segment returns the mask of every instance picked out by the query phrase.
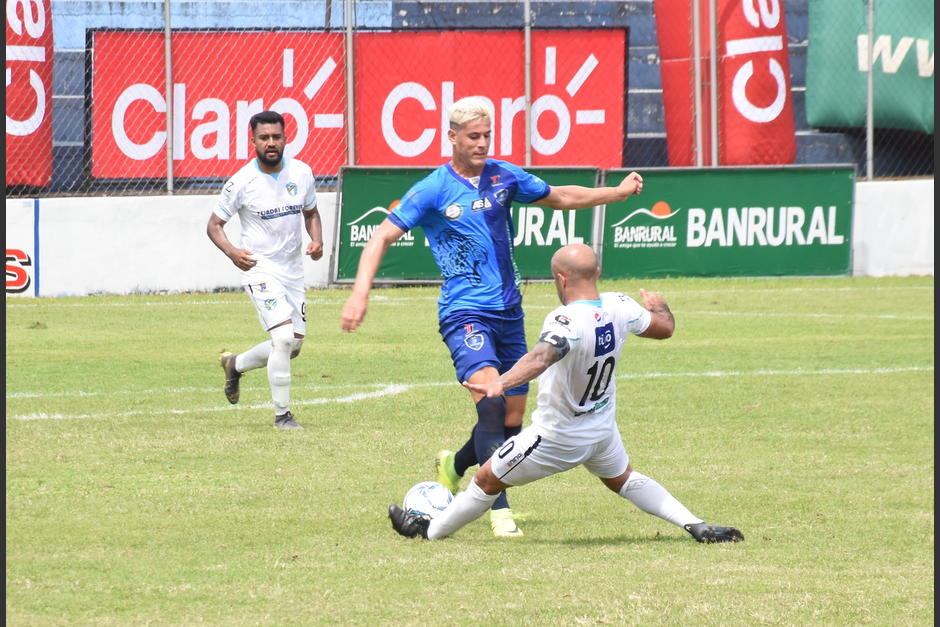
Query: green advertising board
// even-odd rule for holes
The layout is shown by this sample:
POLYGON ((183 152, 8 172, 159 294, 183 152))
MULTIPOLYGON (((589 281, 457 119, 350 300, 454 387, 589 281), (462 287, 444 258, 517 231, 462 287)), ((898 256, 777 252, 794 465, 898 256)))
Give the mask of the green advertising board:
MULTIPOLYGON (((874 35, 872 42, 873 123, 875 127, 906 129, 934 134, 934 5, 932 0, 873 0, 874 4, 874 35)), ((866 123, 869 36, 868 32, 867 3, 860 0, 811 0, 809 4, 809 41, 807 54, 806 113, 809 125, 827 127, 863 127, 866 123)))
MULTIPOLYGON (((605 278, 684 276, 780 276, 839 275, 850 274, 852 209, 854 182, 854 165, 809 167, 714 168, 710 169, 677 168, 645 170, 643 195, 607 205, 603 221, 602 271, 605 278)), ((627 171, 614 169, 605 173, 608 181, 617 182, 627 171)))
MULTIPOLYGON (((340 173, 339 216, 337 222, 335 281, 340 283, 354 280, 363 248, 375 230, 413 184, 431 172, 433 168, 411 168, 343 167, 340 173)), ((525 206, 514 203, 511 211, 516 230, 514 241, 516 265, 524 279, 551 278, 549 263, 552 254, 561 246, 576 242, 591 244, 595 210, 558 211, 536 206, 525 206)), ((421 227, 417 227, 406 234, 388 250, 376 276, 376 282, 440 281, 440 272, 434 261, 421 227)), ((594 187, 598 170, 591 168, 526 168, 530 172, 542 178, 551 185, 580 185, 594 187)))

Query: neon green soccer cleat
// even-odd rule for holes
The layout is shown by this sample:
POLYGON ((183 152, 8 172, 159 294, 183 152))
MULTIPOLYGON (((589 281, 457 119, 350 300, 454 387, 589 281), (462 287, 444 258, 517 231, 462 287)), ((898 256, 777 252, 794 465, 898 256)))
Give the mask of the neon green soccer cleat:
POLYGON ((507 508, 490 510, 490 519, 492 531, 496 537, 519 537, 524 535, 522 531, 516 524, 511 509, 507 508))
POLYGON ((458 493, 461 477, 456 472, 454 465, 455 455, 454 451, 442 450, 437 453, 435 460, 435 465, 438 477, 438 481, 454 494, 458 493))

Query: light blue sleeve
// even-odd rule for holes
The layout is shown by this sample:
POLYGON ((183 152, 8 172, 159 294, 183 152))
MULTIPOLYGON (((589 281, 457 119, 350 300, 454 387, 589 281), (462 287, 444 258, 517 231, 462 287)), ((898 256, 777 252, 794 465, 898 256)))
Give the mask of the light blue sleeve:
POLYGON ((426 178, 413 185, 403 197, 400 204, 391 211, 388 216, 389 220, 404 231, 408 231, 419 224, 427 212, 435 207, 436 189, 429 183, 430 179, 426 178))

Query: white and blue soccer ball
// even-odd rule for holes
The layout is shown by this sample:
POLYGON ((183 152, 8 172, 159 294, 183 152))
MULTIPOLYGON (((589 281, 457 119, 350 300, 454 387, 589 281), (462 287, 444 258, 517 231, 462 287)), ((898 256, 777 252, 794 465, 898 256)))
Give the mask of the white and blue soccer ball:
POLYGON ((433 519, 443 511, 454 498, 453 494, 441 483, 434 481, 424 481, 415 485, 406 492, 403 502, 403 510, 408 513, 429 519, 433 519))

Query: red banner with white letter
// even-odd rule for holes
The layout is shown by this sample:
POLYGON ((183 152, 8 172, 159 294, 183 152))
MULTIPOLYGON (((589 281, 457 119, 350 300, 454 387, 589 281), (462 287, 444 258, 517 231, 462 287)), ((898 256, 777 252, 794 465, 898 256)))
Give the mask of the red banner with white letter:
MULTIPOLYGON (((717 51, 718 165, 749 165, 794 163, 796 155, 795 127, 790 82, 786 29, 782 0, 717 0, 717 51)), ((655 11, 661 58, 661 70, 669 163, 674 166, 695 165, 695 87, 692 2, 688 0, 656 0, 655 11)), ((711 165, 710 52, 708 1, 700 0, 700 119, 702 138, 702 165, 711 165)))
MULTIPOLYGON (((173 151, 174 177, 229 177, 256 153, 251 145, 249 119, 253 114, 269 108, 284 114, 288 143, 284 154, 302 159, 317 173, 335 173, 345 161, 345 99, 343 34, 290 32, 276 34, 276 47, 269 32, 182 32, 173 34, 173 151), (207 70, 207 58, 224 50, 225 61, 207 70)), ((94 38, 94 76, 92 96, 92 176, 98 178, 165 177, 167 172, 167 112, 163 32, 96 32, 94 38), (134 50, 134 64, 127 64, 127 50, 134 50)))
POLYGON ((52 94, 53 38, 50 0, 7 0, 6 8, 6 185, 46 186, 50 183, 52 174, 52 94))
MULTIPOLYGON (((523 164, 525 159, 524 72, 524 33, 511 31, 364 33, 357 38, 355 68, 371 68, 357 75, 356 122, 357 165, 434 166, 446 161, 452 152, 447 137, 447 110, 454 101, 467 96, 484 97, 493 112, 491 157, 523 164), (487 51, 484 56, 466 51, 487 51)), ((618 168, 622 162, 624 132, 626 31, 620 30, 575 30, 567 31, 535 31, 532 35, 532 165, 583 165, 618 168)))
MULTIPOLYGON (((173 33, 173 160, 175 177, 228 177, 255 154, 249 141, 248 119, 252 113, 269 107, 286 115, 287 153, 308 162, 317 174, 335 175, 346 160, 345 57, 342 34, 317 32, 265 33, 220 31, 173 33), (206 64, 217 51, 225 51, 225 62, 206 64)), ((446 110, 456 99, 473 95, 485 98, 493 107, 493 157, 525 163, 523 33, 514 31, 357 33, 355 49, 355 93, 356 165, 437 166, 450 156, 446 110), (489 65, 469 50, 485 50, 489 65)), ((624 143, 626 30, 599 29, 533 32, 532 163, 539 166, 560 165, 621 166, 624 143)), ((167 110, 162 32, 98 31, 94 35, 92 98, 92 176, 96 178, 166 177, 167 110), (134 50, 134 64, 127 64, 127 50, 134 50)))

